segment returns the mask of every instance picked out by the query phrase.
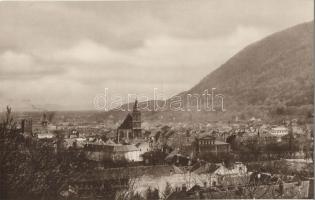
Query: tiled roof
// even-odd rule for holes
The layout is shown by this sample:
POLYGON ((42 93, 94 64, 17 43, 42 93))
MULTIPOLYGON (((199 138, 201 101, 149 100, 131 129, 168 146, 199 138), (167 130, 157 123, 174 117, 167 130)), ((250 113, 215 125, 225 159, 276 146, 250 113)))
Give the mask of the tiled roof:
POLYGON ((126 152, 137 151, 139 150, 136 146, 132 145, 114 145, 113 148, 114 146, 113 151, 116 152, 126 152))
POLYGON ((215 139, 215 137, 211 135, 207 134, 208 135, 202 135, 198 138, 201 139, 215 139))
POLYGON ((104 143, 110 145, 115 145, 117 143, 114 142, 110 139, 109 139, 104 143))
POLYGON ((47 138, 52 138, 56 136, 52 133, 41 133, 36 136, 40 139, 47 138))
POLYGON ((172 151, 165 159, 167 160, 172 158, 176 155, 177 156, 181 156, 186 157, 190 156, 193 152, 194 151, 193 146, 185 146, 187 147, 178 148, 172 151))
POLYGON ((119 127, 119 129, 132 129, 132 117, 130 113, 128 113, 128 114, 123 122, 119 127))
POLYGON ((220 165, 209 163, 208 163, 201 165, 201 166, 192 172, 199 174, 205 173, 209 173, 211 174, 214 173, 219 167, 220 169, 220 165))
POLYGON ((103 151, 112 152, 124 152, 139 151, 139 149, 134 145, 125 145, 113 143, 111 144, 102 143, 104 144, 92 143, 88 143, 86 147, 89 150, 103 151))

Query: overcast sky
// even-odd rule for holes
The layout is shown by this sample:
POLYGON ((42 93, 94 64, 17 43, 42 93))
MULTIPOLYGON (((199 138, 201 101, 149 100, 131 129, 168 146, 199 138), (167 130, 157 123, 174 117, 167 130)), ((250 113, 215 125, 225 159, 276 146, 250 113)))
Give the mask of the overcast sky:
POLYGON ((40 107, 48 106, 48 109, 93 109, 93 99, 96 94, 103 92, 105 88, 109 88, 109 94, 126 96, 129 92, 153 97, 153 87, 166 96, 171 96, 188 89, 195 85, 206 75, 217 68, 245 46, 275 32, 303 22, 313 20, 313 0, 274 0, 270 1, 252 0, 218 0, 216 1, 177 1, 123 2, 50 2, 40 3, 32 2, 26 3, 0 2, 0 104, 3 108, 7 104, 12 105, 15 110, 31 109, 31 104, 40 107))

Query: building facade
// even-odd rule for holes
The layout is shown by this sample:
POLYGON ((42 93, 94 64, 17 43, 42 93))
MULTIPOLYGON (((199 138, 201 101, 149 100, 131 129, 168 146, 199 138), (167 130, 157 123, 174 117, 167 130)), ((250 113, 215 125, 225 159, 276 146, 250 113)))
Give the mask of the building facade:
POLYGON ((287 128, 283 126, 277 126, 279 127, 275 127, 271 128, 270 133, 270 134, 275 136, 279 136, 279 137, 287 135, 289 132, 288 128, 287 128))
POLYGON ((110 160, 115 161, 122 161, 124 160, 130 162, 137 162, 142 161, 142 152, 136 146, 132 145, 111 144, 86 144, 84 148, 84 151, 86 155, 89 160, 93 160, 98 162, 110 160))
POLYGON ((217 155, 221 153, 226 153, 230 152, 230 144, 228 143, 216 140, 216 138, 212 136, 204 136, 204 137, 197 139, 197 150, 199 154, 207 153, 211 153, 215 155, 217 155))

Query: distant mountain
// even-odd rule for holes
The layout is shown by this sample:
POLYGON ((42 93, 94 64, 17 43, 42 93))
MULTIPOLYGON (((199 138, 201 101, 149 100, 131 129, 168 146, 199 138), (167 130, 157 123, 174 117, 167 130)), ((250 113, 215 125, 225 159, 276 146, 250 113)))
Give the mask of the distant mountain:
MULTIPOLYGON (((287 117, 311 117, 313 112, 313 56, 313 22, 307 22, 273 34, 246 47, 213 72, 208 75, 188 91, 183 92, 179 95, 183 101, 183 106, 186 111, 172 111, 169 109, 163 112, 146 112, 144 115, 145 120, 186 121, 201 121, 224 120, 231 120, 236 117, 241 118, 257 117, 265 119, 271 119, 287 117), (216 88, 215 93, 224 95, 224 107, 226 111, 221 113, 217 106, 217 112, 201 111, 187 111, 187 94, 202 94, 206 89, 211 93, 211 88, 216 88)), ((167 101, 169 105, 174 98, 167 101)))
MULTIPOLYGON (((246 47, 230 59, 224 64, 216 70, 205 77, 195 86, 188 91, 179 95, 183 96, 190 94, 201 93, 208 88, 210 92, 212 88, 216 88, 215 92, 225 95, 224 102, 228 115, 232 113, 246 117, 250 116, 265 117, 273 117, 289 115, 311 115, 313 111, 313 56, 313 22, 307 22, 273 34, 265 38, 246 47)), ((227 114, 220 114, 223 118, 227 114)))

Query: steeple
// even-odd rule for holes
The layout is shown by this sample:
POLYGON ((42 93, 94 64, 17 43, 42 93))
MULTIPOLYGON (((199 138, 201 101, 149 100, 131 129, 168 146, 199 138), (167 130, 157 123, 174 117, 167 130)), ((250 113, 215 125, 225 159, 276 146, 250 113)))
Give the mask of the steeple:
POLYGON ((129 142, 134 139, 143 137, 142 136, 141 121, 141 113, 139 109, 138 108, 138 102, 136 98, 133 108, 133 111, 127 115, 127 116, 122 124, 118 127, 117 132, 117 139, 118 143, 123 139, 125 139, 125 141, 129 142))
POLYGON ((134 137, 138 137, 137 138, 141 137, 141 113, 138 108, 138 102, 136 98, 134 105, 132 113, 132 126, 134 137))
POLYGON ((45 112, 44 112, 41 118, 41 122, 42 126, 46 127, 48 123, 47 116, 45 112))
POLYGON ((133 109, 133 111, 137 111, 138 109, 138 102, 136 98, 133 109))

